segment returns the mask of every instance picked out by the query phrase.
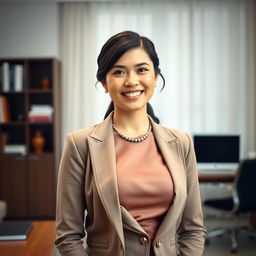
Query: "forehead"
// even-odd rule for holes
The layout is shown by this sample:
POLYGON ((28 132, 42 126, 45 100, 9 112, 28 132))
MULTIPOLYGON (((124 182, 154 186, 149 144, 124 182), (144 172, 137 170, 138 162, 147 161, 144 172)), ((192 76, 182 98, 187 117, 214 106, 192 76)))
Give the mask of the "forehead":
POLYGON ((143 48, 139 47, 138 48, 134 48, 129 50, 120 57, 115 64, 126 65, 138 64, 139 63, 145 62, 150 65, 154 65, 153 64, 147 53, 143 48))

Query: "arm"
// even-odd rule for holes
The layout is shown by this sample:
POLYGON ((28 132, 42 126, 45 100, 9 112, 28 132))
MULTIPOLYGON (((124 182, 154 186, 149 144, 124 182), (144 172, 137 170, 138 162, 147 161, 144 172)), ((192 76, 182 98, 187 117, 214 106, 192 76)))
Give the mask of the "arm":
MULTIPOLYGON (((67 140, 65 145, 63 154, 61 159, 58 177, 57 190, 56 222, 56 239, 55 243, 61 255, 66 256, 85 256, 86 254, 84 247, 83 247, 81 238, 85 237, 84 224, 84 214, 86 207, 84 191, 85 164, 75 142, 73 134, 67 134, 67 140)), ((83 155, 87 154, 83 151, 83 155)))
POLYGON ((203 219, 201 202, 199 186, 196 159, 193 145, 191 137, 187 135, 186 146, 183 150, 184 156, 184 162, 186 170, 187 180, 187 198, 185 207, 183 212, 181 222, 178 231, 178 239, 180 256, 198 256, 202 255, 204 246, 205 236, 206 230, 203 224, 203 219))

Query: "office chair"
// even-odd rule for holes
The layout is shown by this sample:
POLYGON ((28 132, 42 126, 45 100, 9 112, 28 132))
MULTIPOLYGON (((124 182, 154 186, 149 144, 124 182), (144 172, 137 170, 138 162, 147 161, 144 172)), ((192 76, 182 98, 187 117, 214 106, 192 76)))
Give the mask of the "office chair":
MULTIPOLYGON (((255 197, 256 189, 256 159, 252 160, 245 160, 240 162, 233 186, 232 197, 217 199, 212 199, 204 201, 203 205, 209 207, 210 207, 232 213, 235 217, 242 213, 246 213, 256 211, 256 195, 255 197)), ((237 240, 239 232, 243 232, 247 233, 251 237, 256 237, 256 231, 245 227, 234 227, 230 228, 218 228, 207 232, 206 239, 206 243, 210 242, 210 238, 226 234, 231 234, 231 252, 236 253, 238 249, 238 244, 237 240)))

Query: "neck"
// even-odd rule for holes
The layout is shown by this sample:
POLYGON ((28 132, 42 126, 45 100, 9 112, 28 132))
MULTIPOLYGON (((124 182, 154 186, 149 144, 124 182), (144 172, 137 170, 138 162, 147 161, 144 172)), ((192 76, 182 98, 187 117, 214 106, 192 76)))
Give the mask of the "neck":
POLYGON ((142 111, 134 111, 126 112, 115 109, 113 117, 113 122, 118 129, 119 131, 128 136, 133 137, 137 137, 147 133, 149 126, 149 119, 146 110, 142 111))

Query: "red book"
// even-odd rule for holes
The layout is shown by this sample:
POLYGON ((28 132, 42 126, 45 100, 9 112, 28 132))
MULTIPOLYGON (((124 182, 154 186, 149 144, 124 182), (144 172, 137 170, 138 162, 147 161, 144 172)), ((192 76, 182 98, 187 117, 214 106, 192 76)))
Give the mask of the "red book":
POLYGON ((29 116, 28 118, 30 122, 50 122, 52 121, 51 117, 47 116, 29 116))
POLYGON ((10 121, 10 115, 9 106, 9 102, 7 97, 3 96, 1 101, 2 105, 3 115, 3 122, 5 123, 10 121))

